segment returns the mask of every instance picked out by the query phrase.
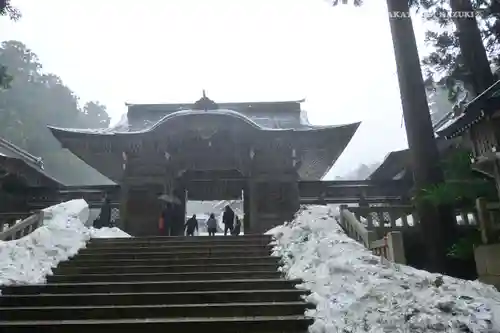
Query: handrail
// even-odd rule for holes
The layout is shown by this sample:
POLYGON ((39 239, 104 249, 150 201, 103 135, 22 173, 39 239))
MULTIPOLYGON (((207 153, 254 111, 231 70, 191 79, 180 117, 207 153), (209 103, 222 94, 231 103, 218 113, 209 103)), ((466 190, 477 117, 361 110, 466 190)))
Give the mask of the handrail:
POLYGON ((4 213, 0 213, 0 232, 9 228, 20 221, 30 216, 33 213, 27 212, 2 212, 4 213))
POLYGON ((402 264, 406 264, 406 260, 403 242, 403 236, 401 232, 395 231, 390 232, 381 239, 377 239, 377 235, 375 231, 371 230, 356 218, 355 214, 351 212, 349 207, 345 205, 340 205, 340 218, 338 222, 342 227, 348 236, 362 243, 366 248, 371 250, 374 254, 385 258, 390 261, 402 264))
MULTIPOLYGON (((391 231, 398 231, 410 228, 415 228, 419 226, 419 217, 413 205, 385 205, 383 206, 370 206, 348 207, 347 209, 353 213, 357 220, 361 222, 369 230, 373 230, 377 231, 379 238, 391 231)), ((456 222, 458 226, 467 227, 475 227, 479 221, 477 210, 472 208, 462 208, 455 211, 456 222)))
POLYGON ((357 220, 354 214, 350 211, 346 205, 340 205, 340 220, 339 222, 349 236, 363 243, 367 247, 374 241, 376 236, 375 232, 368 230, 361 222, 357 220))
POLYGON ((0 222, 3 220, 1 219, 10 218, 24 217, 27 215, 31 215, 31 213, 29 212, 3 212, 5 213, 0 213, 0 222))
MULTIPOLYGON (((360 198, 355 196, 332 197, 324 196, 319 196, 315 197, 311 196, 312 197, 300 197, 300 204, 335 204, 356 203, 360 203, 360 198)), ((365 198, 366 202, 374 204, 376 203, 380 203, 401 202, 402 198, 401 196, 373 196, 365 198)))
POLYGON ((15 224, 8 229, 4 231, 0 232, 0 241, 5 241, 18 239, 23 237, 29 234, 40 226, 43 222, 44 216, 44 212, 41 210, 23 220, 15 224))

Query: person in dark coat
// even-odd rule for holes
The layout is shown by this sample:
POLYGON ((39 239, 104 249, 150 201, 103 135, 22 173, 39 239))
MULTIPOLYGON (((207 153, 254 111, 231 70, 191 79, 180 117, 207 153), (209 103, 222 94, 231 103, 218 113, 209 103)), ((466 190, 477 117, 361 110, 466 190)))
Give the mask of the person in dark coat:
POLYGON ((230 236, 234 226, 235 213, 234 212, 229 205, 227 205, 223 214, 224 234, 226 237, 228 230, 230 234, 230 236))
POLYGON ((207 229, 209 236, 215 236, 215 234, 217 230, 217 222, 213 213, 212 212, 206 222, 207 228, 207 229))
POLYGON ((161 215, 162 220, 162 224, 160 227, 160 233, 165 236, 172 236, 172 208, 170 203, 167 203, 164 208, 161 215))
POLYGON ((185 227, 187 236, 194 236, 194 232, 195 230, 198 231, 198 222, 195 214, 193 214, 193 216, 189 219, 187 221, 184 226, 185 227))
POLYGON ((96 220, 95 219, 94 226, 95 228, 110 227, 111 217, 111 203, 109 198, 105 197, 102 205, 100 213, 96 220))
POLYGON ((235 223, 234 227, 232 231, 232 235, 234 236, 238 236, 240 234, 241 230, 241 221, 237 215, 235 215, 235 223))

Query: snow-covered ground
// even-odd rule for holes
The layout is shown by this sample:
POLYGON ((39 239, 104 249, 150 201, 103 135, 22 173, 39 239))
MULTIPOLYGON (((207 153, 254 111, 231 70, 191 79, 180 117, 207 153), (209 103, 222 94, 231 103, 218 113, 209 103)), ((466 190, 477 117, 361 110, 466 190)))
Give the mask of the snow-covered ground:
POLYGON ((91 227, 90 229, 89 227, 90 234, 90 238, 130 238, 131 236, 117 227, 109 228, 105 227, 98 229, 91 227))
POLYGON ((44 224, 28 235, 20 239, 11 241, 0 241, 0 285, 19 284, 29 284, 44 283, 46 276, 52 274, 52 268, 56 267, 59 262, 67 260, 76 254, 80 249, 85 247, 87 242, 90 238, 115 237, 131 237, 118 228, 104 228, 100 229, 88 228, 83 224, 87 222, 89 215, 88 204, 82 199, 65 202, 45 209, 44 224))
POLYGON ((290 278, 301 278, 305 283, 300 286, 313 292, 307 299, 317 305, 316 310, 309 310, 308 314, 316 319, 310 328, 310 332, 317 333, 336 332, 377 332, 474 332, 489 333, 500 332, 500 293, 490 286, 474 281, 467 281, 441 276, 402 265, 383 262, 360 244, 346 236, 335 220, 336 210, 323 206, 309 206, 298 214, 294 221, 268 231, 276 237, 274 255, 281 256, 284 262, 283 270, 290 278))

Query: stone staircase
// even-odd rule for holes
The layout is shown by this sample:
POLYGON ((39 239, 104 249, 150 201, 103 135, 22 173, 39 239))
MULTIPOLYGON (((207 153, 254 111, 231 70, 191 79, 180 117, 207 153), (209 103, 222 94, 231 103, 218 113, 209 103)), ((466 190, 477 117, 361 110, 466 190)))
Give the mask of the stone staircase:
POLYGON ((106 332, 141 332, 146 330, 162 332, 230 333, 245 332, 306 332, 312 320, 304 316, 304 311, 311 306, 301 299, 306 292, 293 287, 301 281, 287 281, 278 273, 279 259, 270 256, 270 237, 263 235, 249 235, 237 237, 164 237, 113 239, 95 239, 71 261, 61 263, 45 285, 37 285, 4 287, 0 299, 0 332, 49 332, 53 333, 106 332))

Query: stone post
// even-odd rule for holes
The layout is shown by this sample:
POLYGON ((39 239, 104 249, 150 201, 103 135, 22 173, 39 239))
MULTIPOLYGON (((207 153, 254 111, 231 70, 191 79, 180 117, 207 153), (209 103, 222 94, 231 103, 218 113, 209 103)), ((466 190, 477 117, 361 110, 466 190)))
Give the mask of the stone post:
POLYGON ((482 244, 490 244, 495 241, 496 241, 495 236, 495 232, 493 224, 493 221, 491 221, 491 217, 489 212, 487 208, 487 202, 485 198, 476 198, 476 208, 478 216, 479 221, 479 227, 481 234, 482 244))
POLYGON ((400 264, 406 264, 406 260, 403 239, 403 234, 398 231, 388 232, 387 237, 388 259, 393 262, 400 264))

